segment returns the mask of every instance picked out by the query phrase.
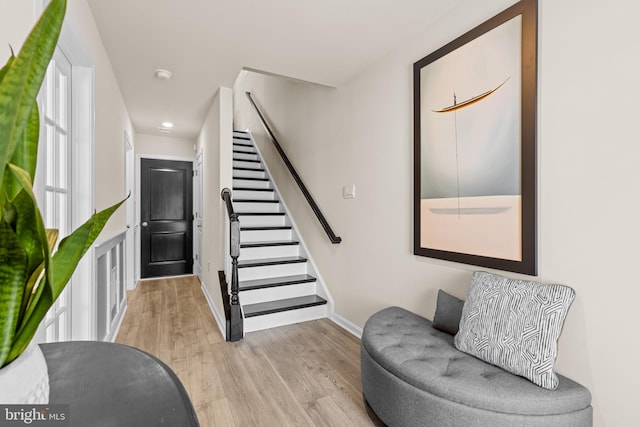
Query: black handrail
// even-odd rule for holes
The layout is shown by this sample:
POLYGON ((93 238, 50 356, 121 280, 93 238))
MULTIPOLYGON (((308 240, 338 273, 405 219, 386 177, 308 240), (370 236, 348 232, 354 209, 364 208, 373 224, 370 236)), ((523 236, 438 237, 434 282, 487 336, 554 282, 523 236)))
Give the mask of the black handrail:
POLYGON ((338 244, 342 241, 341 237, 336 236, 326 219, 292 164, 284 151, 280 145, 268 124, 264 116, 254 100, 250 92, 245 92, 248 98, 254 107, 259 117, 270 137, 276 149, 280 155, 295 181, 299 187, 310 206, 330 240, 334 244, 338 244))
POLYGON ((230 222, 230 255, 232 260, 230 310, 230 331, 227 331, 227 339, 230 341, 237 341, 243 338, 243 321, 239 299, 238 260, 240 252, 240 224, 238 216, 234 211, 232 201, 231 192, 228 188, 224 188, 221 193, 221 197, 225 202, 230 222))
POLYGON ((224 188, 221 193, 221 198, 225 201, 226 207, 230 221, 236 221, 238 220, 238 216, 235 212, 233 206, 231 198, 231 192, 228 188, 224 188))

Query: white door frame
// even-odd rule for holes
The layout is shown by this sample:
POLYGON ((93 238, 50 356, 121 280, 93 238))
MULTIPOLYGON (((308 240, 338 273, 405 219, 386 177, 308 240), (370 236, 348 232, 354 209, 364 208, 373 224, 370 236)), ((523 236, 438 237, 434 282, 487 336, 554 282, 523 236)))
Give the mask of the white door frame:
POLYGON ((193 274, 197 276, 202 280, 202 222, 203 224, 202 211, 202 153, 199 153, 193 163, 194 176, 193 177, 193 213, 194 217, 193 224, 193 256, 194 260, 193 269, 193 274))
MULTIPOLYGON (((125 257, 132 259, 135 252, 135 248, 136 230, 135 226, 136 220, 136 207, 135 198, 133 195, 135 184, 135 166, 134 168, 135 156, 134 148, 129 133, 125 129, 124 134, 125 175, 125 193, 129 198, 126 203, 126 226, 125 249, 125 257)), ((125 277, 126 289, 131 290, 135 288, 137 275, 137 264, 134 262, 128 262, 126 265, 125 277)))

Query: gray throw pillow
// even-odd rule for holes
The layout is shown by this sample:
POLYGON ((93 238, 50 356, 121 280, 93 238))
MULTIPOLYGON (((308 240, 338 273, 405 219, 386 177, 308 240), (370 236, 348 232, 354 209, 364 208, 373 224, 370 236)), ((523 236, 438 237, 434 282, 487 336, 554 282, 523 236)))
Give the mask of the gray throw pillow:
POLYGON ((454 335, 458 333, 459 327, 464 301, 457 298, 440 289, 438 289, 437 304, 433 322, 433 327, 444 332, 454 335))
POLYGON ((472 279, 470 290, 463 309, 459 332, 454 339, 455 348, 521 376, 546 389, 555 389, 558 385, 558 378, 553 369, 557 353, 557 341, 560 335, 566 315, 575 296, 574 290, 565 286, 553 284, 543 284, 522 280, 512 279, 484 272, 474 272, 472 279))

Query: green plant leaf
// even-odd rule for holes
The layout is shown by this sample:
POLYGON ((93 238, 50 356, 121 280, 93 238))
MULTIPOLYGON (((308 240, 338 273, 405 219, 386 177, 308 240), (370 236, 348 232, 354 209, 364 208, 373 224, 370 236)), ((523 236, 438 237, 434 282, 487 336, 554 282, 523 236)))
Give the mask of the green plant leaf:
MULTIPOLYGON (((38 150, 39 129, 40 123, 38 106, 35 101, 22 135, 18 140, 18 144, 15 149, 12 157, 10 163, 20 167, 28 173, 31 185, 33 185, 33 180, 35 175, 38 150)), ((5 185, 9 200, 12 200, 18 193, 22 189, 22 185, 15 179, 10 171, 6 171, 4 179, 6 180, 5 185)))
MULTIPOLYGON (((12 157, 19 140, 22 136, 47 68, 55 48, 63 21, 66 8, 66 0, 52 0, 45 10, 25 41, 20 52, 6 72, 0 83, 0 170, 4 171, 7 164, 12 157)), ((3 188, 2 184, 4 173, 0 177, 0 188, 3 188)))
MULTIPOLYGON (((35 291, 37 291, 36 284, 42 279, 45 266, 44 261, 34 269, 26 284, 20 311, 19 324, 22 324, 22 320, 30 304, 32 304, 36 295, 35 291)), ((51 252, 52 251, 58 238, 58 230, 54 229, 47 229, 46 231, 48 242, 48 246, 51 252)))
MULTIPOLYGON (((25 260, 25 266, 28 260, 35 265, 31 266, 37 268, 37 255, 39 250, 41 254, 41 259, 44 265, 44 276, 42 280, 46 283, 51 282, 50 256, 51 248, 49 236, 44 226, 43 220, 36 202, 36 198, 31 185, 29 174, 17 166, 9 164, 8 168, 12 173, 17 182, 23 187, 11 206, 25 218, 16 220, 16 229, 26 241, 29 241, 29 252, 34 258, 25 260)), ((36 293, 30 298, 30 302, 25 309, 20 311, 20 323, 17 328, 20 330, 35 308, 43 295, 48 295, 52 305, 55 300, 51 294, 51 289, 44 286, 39 286, 36 293)), ((16 355, 10 354, 9 362, 23 351, 16 355)), ((34 273, 28 270, 27 279, 34 273)))
POLYGON ((43 282, 39 284, 33 302, 28 308, 19 329, 8 357, 9 362, 16 358, 27 346, 47 312, 60 294, 71 277, 79 261, 96 239, 113 213, 124 203, 125 199, 110 207, 93 215, 89 220, 60 242, 58 249, 51 259, 49 270, 51 275, 43 277, 43 282))
POLYGON ((24 291, 20 308, 20 313, 18 319, 18 325, 22 324, 22 320, 26 313, 27 309, 34 299, 35 293, 37 290, 36 283, 40 282, 43 276, 44 268, 44 261, 32 272, 25 284, 24 291))
POLYGON ((34 269, 44 261, 44 246, 47 242, 43 240, 44 232, 40 228, 44 228, 42 219, 35 200, 33 200, 29 191, 23 189, 17 195, 12 202, 10 202, 16 213, 15 233, 16 233, 23 246, 28 258, 27 265, 27 271, 30 276, 34 269))
POLYGON ((51 289, 47 284, 47 276, 45 275, 37 287, 36 292, 32 297, 26 312, 22 318, 16 334, 15 335, 8 355, 6 359, 5 364, 12 361, 24 352, 38 328, 40 323, 44 318, 49 309, 54 304, 55 300, 51 294, 51 289))
POLYGON ((46 269, 47 268, 50 256, 47 234, 41 214, 38 208, 30 177, 27 171, 13 164, 9 164, 8 167, 16 181, 21 187, 21 191, 14 199, 13 206, 17 214, 18 218, 16 222, 16 232, 21 236, 21 240, 29 245, 26 249, 29 256, 34 258, 30 259, 30 270, 44 260, 46 269), (37 256, 40 252, 41 257, 37 256))
POLYGON ((26 269, 26 255, 17 237, 11 228, 5 223, 0 220, 0 367, 7 363, 17 326, 24 285, 27 278, 26 269))
POLYGON ((100 212, 93 215, 90 219, 68 236, 61 241, 57 251, 52 257, 53 271, 51 284, 54 296, 57 297, 68 281, 71 277, 79 261, 93 243, 100 233, 108 220, 112 215, 126 200, 125 199, 100 212))
POLYGON ((12 50, 12 53, 7 62, 0 71, 0 83, 1 83, 4 77, 4 76, 15 59, 15 57, 12 50))

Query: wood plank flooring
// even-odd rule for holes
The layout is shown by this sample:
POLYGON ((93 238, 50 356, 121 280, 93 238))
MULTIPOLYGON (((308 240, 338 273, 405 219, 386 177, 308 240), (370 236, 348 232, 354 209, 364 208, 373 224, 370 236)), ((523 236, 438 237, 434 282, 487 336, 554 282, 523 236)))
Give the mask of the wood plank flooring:
POLYGON ((202 426, 296 426, 374 426, 364 407, 360 382, 359 340, 327 319, 308 322, 248 334, 244 340, 236 343, 225 342, 209 309, 196 277, 179 277, 140 282, 135 290, 128 293, 128 309, 116 341, 139 348, 158 357, 174 370, 183 383, 191 398, 202 426))

